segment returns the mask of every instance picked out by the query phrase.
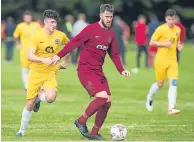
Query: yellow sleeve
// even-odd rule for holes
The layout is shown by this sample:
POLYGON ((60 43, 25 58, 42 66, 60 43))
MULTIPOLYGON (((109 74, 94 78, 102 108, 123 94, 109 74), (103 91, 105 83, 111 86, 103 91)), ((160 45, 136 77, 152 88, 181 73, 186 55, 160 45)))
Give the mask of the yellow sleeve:
POLYGON ((159 28, 157 28, 153 34, 151 39, 156 41, 160 39, 159 38, 161 37, 161 29, 159 28))
POLYGON ((33 35, 32 35, 31 39, 30 39, 28 48, 32 48, 37 49, 37 45, 36 34, 35 34, 33 35))
POLYGON ((66 45, 69 41, 68 36, 67 38, 66 34, 63 33, 63 37, 62 42, 63 45, 66 45))
POLYGON ((36 22, 36 27, 38 30, 42 28, 41 27, 40 24, 37 24, 36 22))
POLYGON ((20 25, 17 25, 16 30, 15 28, 14 35, 13 33, 14 38, 19 38, 21 36, 21 32, 20 28, 21 30, 20 25))

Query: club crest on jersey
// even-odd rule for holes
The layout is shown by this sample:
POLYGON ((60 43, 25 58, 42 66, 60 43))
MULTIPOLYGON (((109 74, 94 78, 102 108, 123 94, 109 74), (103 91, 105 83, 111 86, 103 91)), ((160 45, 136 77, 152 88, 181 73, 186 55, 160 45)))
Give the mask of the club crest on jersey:
POLYGON ((176 36, 178 36, 178 32, 176 32, 176 36))
POLYGON ((108 43, 111 43, 112 39, 110 36, 108 39, 108 43))
POLYGON ((59 39, 55 39, 55 44, 59 45, 60 44, 60 40, 59 39))

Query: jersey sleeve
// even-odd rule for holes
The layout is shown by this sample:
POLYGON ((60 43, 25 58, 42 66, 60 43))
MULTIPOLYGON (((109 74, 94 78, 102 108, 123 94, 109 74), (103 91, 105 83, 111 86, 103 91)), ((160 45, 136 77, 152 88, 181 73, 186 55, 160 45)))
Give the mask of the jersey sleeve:
POLYGON ((69 41, 69 40, 66 34, 64 33, 63 32, 62 43, 64 45, 66 45, 69 41))
POLYGON ((19 38, 21 34, 20 25, 17 25, 15 30, 13 34, 14 38, 19 38))
POLYGON ((161 36, 161 28, 157 28, 153 34, 151 38, 152 40, 156 40, 157 41, 161 36))
POLYGON ((32 48, 37 49, 37 45, 36 34, 33 34, 30 39, 29 43, 28 48, 32 48))
POLYGON ((68 54, 68 53, 72 51, 76 48, 78 48, 78 47, 89 39, 89 35, 88 37, 89 33, 88 35, 90 28, 89 30, 89 26, 88 26, 85 28, 76 36, 69 42, 67 44, 57 55, 58 56, 61 58, 68 54))
POLYGON ((38 30, 42 28, 41 27, 40 24, 36 23, 36 27, 38 30))
POLYGON ((124 70, 123 65, 122 65, 118 50, 116 39, 116 37, 114 33, 113 32, 113 36, 111 44, 107 51, 111 59, 119 72, 122 73, 124 70))

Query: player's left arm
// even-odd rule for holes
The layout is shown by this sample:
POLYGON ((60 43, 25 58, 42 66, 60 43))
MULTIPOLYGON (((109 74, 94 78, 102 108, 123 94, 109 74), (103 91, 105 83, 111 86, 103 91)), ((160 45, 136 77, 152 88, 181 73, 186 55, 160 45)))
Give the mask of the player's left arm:
POLYGON ((65 46, 64 47, 59 53, 52 58, 54 64, 55 64, 63 57, 74 50, 74 49, 78 48, 81 44, 83 44, 89 40, 89 35, 88 37, 90 29, 88 25, 87 27, 82 30, 79 34, 69 41, 67 45, 65 46))
POLYGON ((111 44, 107 51, 110 57, 117 69, 120 73, 121 74, 127 77, 131 74, 126 70, 124 70, 123 65, 122 65, 118 50, 116 39, 116 38, 115 36, 113 32, 113 36, 111 44))
MULTIPOLYGON (((66 69, 68 65, 68 62, 70 54, 69 52, 68 54, 64 56, 64 60, 60 65, 60 69, 66 69)), ((63 34, 63 38, 62 45, 66 45, 69 41, 68 36, 67 38, 66 34, 63 34)))

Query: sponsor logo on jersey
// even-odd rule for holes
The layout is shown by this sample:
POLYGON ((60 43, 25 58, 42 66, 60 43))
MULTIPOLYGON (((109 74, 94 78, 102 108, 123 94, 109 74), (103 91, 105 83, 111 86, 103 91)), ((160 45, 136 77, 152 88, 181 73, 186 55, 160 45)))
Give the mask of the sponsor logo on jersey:
POLYGON ((97 45, 96 47, 97 49, 106 50, 108 49, 108 46, 102 45, 97 45))

